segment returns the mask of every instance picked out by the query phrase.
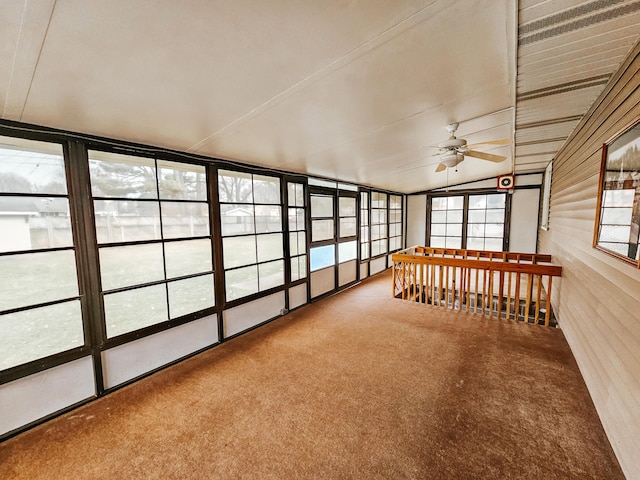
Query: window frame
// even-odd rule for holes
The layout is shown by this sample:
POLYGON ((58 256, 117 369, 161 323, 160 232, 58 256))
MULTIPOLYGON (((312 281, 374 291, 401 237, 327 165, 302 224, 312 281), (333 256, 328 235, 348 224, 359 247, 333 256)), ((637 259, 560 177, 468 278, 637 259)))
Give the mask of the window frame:
MULTIPOLYGON (((629 208, 631 208, 631 221, 629 225, 631 235, 635 229, 636 233, 640 231, 640 166, 623 171, 636 179, 624 179, 622 183, 623 188, 615 188, 609 189, 605 188, 607 182, 606 175, 609 162, 609 151, 616 142, 626 136, 636 143, 640 144, 640 116, 638 116, 604 143, 602 147, 600 171, 598 189, 597 205, 592 247, 602 252, 640 269, 640 232, 635 244, 636 258, 621 254, 602 245, 601 243, 619 243, 613 242, 600 241, 601 226, 606 225, 619 225, 617 224, 603 224, 603 219, 605 207, 604 198, 606 191, 621 191, 634 189, 634 200, 629 208)), ((633 242, 627 242, 630 249, 633 242)), ((618 224, 623 227, 628 224, 618 224)))
MULTIPOLYGON (((284 217, 288 212, 286 208, 286 194, 285 190, 287 182, 284 176, 274 172, 240 167, 233 165, 219 164, 215 170, 215 181, 210 181, 216 192, 216 200, 212 208, 216 210, 218 232, 218 236, 216 244, 220 253, 219 257, 220 273, 216 280, 216 285, 221 285, 220 294, 222 301, 221 306, 223 310, 252 301, 279 291, 285 290, 288 284, 288 270, 289 250, 284 248, 288 243, 288 221, 284 217), (270 203, 256 202, 254 197, 250 203, 242 203, 253 206, 277 206, 280 210, 280 230, 276 232, 267 232, 257 233, 254 228, 254 232, 240 235, 224 235, 222 231, 223 217, 221 207, 225 205, 238 204, 238 202, 220 201, 219 178, 221 171, 226 171, 243 174, 250 175, 252 180, 252 196, 253 198, 253 176, 260 176, 271 177, 279 180, 279 203, 270 203), (223 244, 225 238, 233 238, 255 236, 257 241, 257 237, 271 234, 279 232, 282 236, 282 257, 254 263, 226 268, 224 264, 224 248, 223 244), (244 296, 228 300, 226 295, 227 291, 226 276, 227 271, 239 269, 274 262, 279 260, 283 261, 283 284, 260 290, 258 282, 258 291, 244 296)), ((255 209, 254 211, 254 226, 255 228, 255 209)), ((259 283, 259 269, 257 279, 259 283)))
POLYGON ((214 201, 211 192, 211 171, 206 162, 190 158, 179 158, 154 152, 147 152, 136 149, 128 149, 114 148, 97 143, 88 142, 84 151, 86 170, 86 187, 90 200, 89 207, 93 237, 91 260, 97 273, 94 283, 94 288, 98 297, 98 312, 95 316, 101 319, 100 324, 95 327, 100 336, 100 341, 104 349, 110 348, 184 324, 219 312, 220 308, 217 293, 217 271, 215 238, 212 208, 214 201), (166 202, 206 204, 209 233, 205 235, 178 237, 170 236, 166 238, 161 234, 159 239, 100 243, 98 239, 94 204, 95 200, 129 201, 138 199, 99 196, 93 197, 90 170, 90 151, 111 154, 125 155, 153 160, 156 170, 156 187, 158 183, 158 162, 179 163, 204 167, 206 200, 179 200, 162 198, 159 189, 157 198, 139 199, 143 202, 155 202, 159 205, 160 225, 162 221, 161 203, 166 202), (162 260, 165 271, 163 279, 103 291, 100 261, 100 248, 122 247, 148 244, 160 244, 162 248, 162 260), (108 336, 104 299, 105 295, 155 286, 164 285, 166 290, 167 316, 166 320, 112 336, 108 336), (211 246, 211 270, 207 271, 167 278, 165 244, 183 241, 209 239, 211 246), (197 311, 171 318, 169 299, 169 283, 199 277, 212 274, 214 289, 213 293, 214 305, 197 311))
POLYGON ((467 249, 469 203, 469 196, 480 195, 505 194, 505 199, 503 233, 503 251, 509 251, 510 225, 511 207, 512 195, 507 192, 499 191, 495 189, 476 189, 472 190, 455 190, 447 192, 435 192, 427 194, 426 204, 427 215, 426 222, 425 245, 430 246, 432 222, 432 198, 454 197, 463 196, 462 223, 462 230, 461 245, 460 249, 467 249))
POLYGON ((75 256, 75 267, 78 291, 77 296, 36 304, 31 304, 6 310, 5 314, 15 313, 77 300, 80 302, 81 318, 83 333, 83 344, 58 352, 50 354, 0 370, 0 385, 55 367, 86 356, 92 353, 91 334, 88 314, 88 302, 86 286, 84 279, 86 272, 83 255, 84 245, 77 240, 81 237, 84 224, 84 218, 79 212, 77 199, 81 196, 77 190, 77 182, 73 180, 78 174, 73 154, 74 149, 63 136, 21 131, 17 134, 0 126, 0 135, 23 140, 41 142, 60 145, 65 175, 66 194, 3 193, 0 196, 15 196, 49 198, 54 197, 67 199, 69 207, 69 213, 72 242, 70 246, 32 249, 26 250, 2 252, 2 256, 61 251, 73 251, 75 256))

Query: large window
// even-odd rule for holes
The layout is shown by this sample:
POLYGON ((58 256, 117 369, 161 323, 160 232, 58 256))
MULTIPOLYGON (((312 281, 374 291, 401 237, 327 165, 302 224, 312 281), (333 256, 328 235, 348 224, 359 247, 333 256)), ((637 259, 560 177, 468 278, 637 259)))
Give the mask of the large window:
POLYGON ((389 195, 389 250, 390 252, 398 250, 402 248, 402 197, 399 195, 389 195))
POLYGON ((597 218, 594 246, 640 267, 640 122, 618 135, 609 143, 605 145, 601 169, 599 193, 599 210, 597 218))
POLYGON ((76 253, 73 242, 72 225, 62 145, 10 138, 0 136, 0 371, 85 345, 76 264, 76 253))
POLYGON ((335 265, 335 247, 336 233, 334 205, 335 195, 329 194, 313 193, 310 195, 311 221, 311 235, 312 247, 310 253, 310 267, 311 271, 319 270, 330 266, 335 265))
POLYGON ((369 192, 364 191, 360 193, 360 238, 361 260, 369 259, 370 253, 369 208, 370 210, 369 201, 369 192))
POLYGON ((307 277, 306 269, 307 259, 306 251, 305 206, 306 203, 303 183, 288 182, 287 186, 288 200, 288 214, 289 236, 290 260, 290 274, 292 283, 307 277))
POLYGON ((506 193, 498 193, 500 194, 474 195, 469 195, 468 205, 467 236, 466 248, 476 250, 504 251, 504 229, 506 202, 506 193))
POLYGON ((100 268, 107 338, 113 337, 213 307, 215 302, 211 235, 205 166, 178 163, 148 158, 94 151, 89 151, 89 160, 100 268))
POLYGON ((225 276, 225 292, 227 301, 231 301, 280 286, 284 284, 284 260, 282 214, 280 179, 276 177, 224 170, 218 172, 218 182, 225 276))
POLYGON ((506 239, 505 224, 507 205, 507 193, 488 193, 476 194, 468 193, 445 196, 434 196, 430 198, 429 246, 445 248, 460 248, 480 250, 502 251, 506 249, 506 239))
POLYGON ((375 191, 371 193, 371 215, 370 219, 371 231, 371 250, 370 255, 373 257, 387 253, 388 243, 387 207, 388 199, 388 194, 375 191))

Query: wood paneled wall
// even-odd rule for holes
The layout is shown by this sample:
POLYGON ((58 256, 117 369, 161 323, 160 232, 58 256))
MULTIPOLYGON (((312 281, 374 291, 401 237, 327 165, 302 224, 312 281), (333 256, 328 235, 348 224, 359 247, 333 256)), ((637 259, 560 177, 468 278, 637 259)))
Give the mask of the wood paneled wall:
POLYGON ((578 363, 604 427, 627 478, 640 478, 640 270, 593 248, 592 243, 596 215, 599 175, 603 144, 640 114, 640 45, 638 43, 554 160, 552 178, 549 231, 539 231, 539 251, 552 254, 554 262, 563 265, 563 277, 554 283, 553 304, 556 315, 578 363))

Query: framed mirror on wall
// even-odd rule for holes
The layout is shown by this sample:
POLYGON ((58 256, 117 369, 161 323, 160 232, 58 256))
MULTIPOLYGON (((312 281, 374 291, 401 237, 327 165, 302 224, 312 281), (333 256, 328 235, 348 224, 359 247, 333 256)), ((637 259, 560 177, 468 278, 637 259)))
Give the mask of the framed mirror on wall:
POLYGON ((632 123, 603 145, 598 201, 598 211, 594 236, 594 247, 632 264, 640 268, 639 238, 640 234, 640 118, 636 118, 632 123))

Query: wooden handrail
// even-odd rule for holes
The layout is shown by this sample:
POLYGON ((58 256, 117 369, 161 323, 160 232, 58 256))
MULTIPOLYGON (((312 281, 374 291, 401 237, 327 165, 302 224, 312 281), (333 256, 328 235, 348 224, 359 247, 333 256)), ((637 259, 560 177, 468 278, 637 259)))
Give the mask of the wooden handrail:
POLYGON ((436 256, 452 256, 458 258, 462 257, 467 258, 471 257, 480 258, 500 259, 504 261, 529 262, 534 263, 550 263, 552 259, 551 255, 547 254, 508 252, 474 250, 460 249, 429 247, 416 246, 412 247, 417 254, 436 256))
POLYGON ((490 316, 529 320, 532 315, 535 324, 539 323, 542 302, 546 304, 544 324, 549 326, 552 314, 550 301, 553 277, 562 275, 562 266, 550 264, 551 255, 438 248, 415 246, 392 255, 393 267, 392 291, 394 297, 438 306, 484 314, 488 311, 490 316), (543 284, 546 278, 546 299, 543 295, 543 284))

